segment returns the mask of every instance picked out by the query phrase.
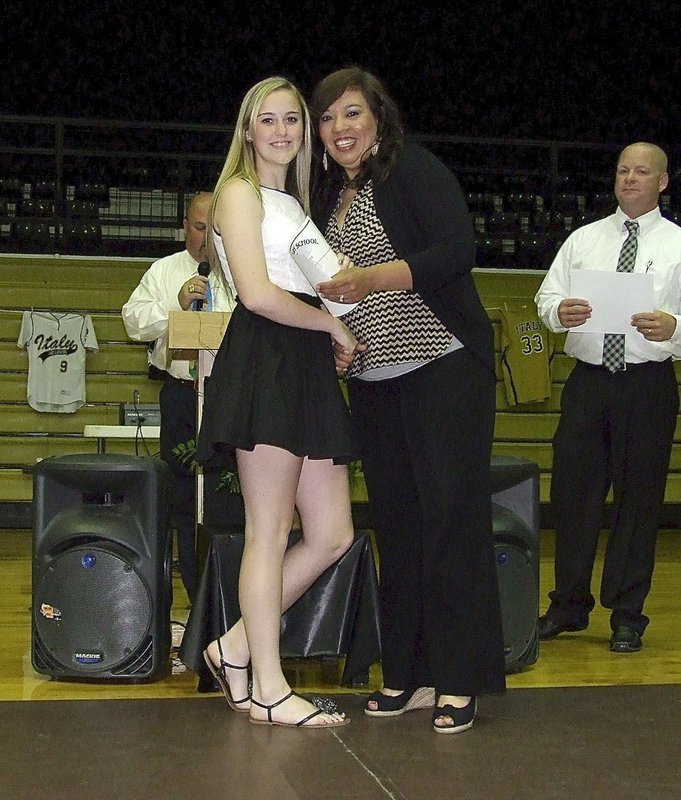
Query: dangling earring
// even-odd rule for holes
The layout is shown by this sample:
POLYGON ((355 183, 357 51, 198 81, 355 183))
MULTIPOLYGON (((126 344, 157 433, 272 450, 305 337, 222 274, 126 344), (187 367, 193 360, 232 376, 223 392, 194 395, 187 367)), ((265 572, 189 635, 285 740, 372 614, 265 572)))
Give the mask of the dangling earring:
POLYGON ((378 141, 375 141, 371 148, 371 152, 372 156, 376 156, 379 150, 379 148, 380 140, 376 140, 378 141))
POLYGON ((326 149, 324 149, 322 160, 324 170, 328 172, 328 157, 326 149))

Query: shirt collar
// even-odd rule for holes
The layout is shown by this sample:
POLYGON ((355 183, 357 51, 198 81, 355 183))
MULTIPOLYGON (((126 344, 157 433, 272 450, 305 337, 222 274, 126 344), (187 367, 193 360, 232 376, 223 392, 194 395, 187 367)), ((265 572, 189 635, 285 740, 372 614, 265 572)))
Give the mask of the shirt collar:
MULTIPOLYGON (((661 217, 659 206, 635 219, 639 224, 638 236, 643 235, 657 223, 661 217)), ((627 232, 623 223, 629 219, 618 205, 615 215, 615 219, 618 229, 627 232)))

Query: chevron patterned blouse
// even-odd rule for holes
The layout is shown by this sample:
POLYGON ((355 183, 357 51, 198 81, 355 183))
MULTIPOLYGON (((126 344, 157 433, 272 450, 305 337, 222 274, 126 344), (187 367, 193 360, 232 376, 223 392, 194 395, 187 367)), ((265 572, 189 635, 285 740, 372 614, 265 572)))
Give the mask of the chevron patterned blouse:
MULTIPOLYGON (((369 380, 387 379, 408 372, 462 345, 446 328, 418 294, 412 291, 383 291, 372 293, 342 319, 359 340, 368 344, 366 351, 357 354, 347 373, 348 377, 358 377, 369 380)), ((338 227, 336 212, 340 203, 340 195, 335 209, 328 222, 325 236, 333 250, 342 252, 351 258, 357 267, 365 267, 398 259, 377 214, 374 204, 372 182, 368 181, 358 192, 347 211, 342 230, 338 227)))

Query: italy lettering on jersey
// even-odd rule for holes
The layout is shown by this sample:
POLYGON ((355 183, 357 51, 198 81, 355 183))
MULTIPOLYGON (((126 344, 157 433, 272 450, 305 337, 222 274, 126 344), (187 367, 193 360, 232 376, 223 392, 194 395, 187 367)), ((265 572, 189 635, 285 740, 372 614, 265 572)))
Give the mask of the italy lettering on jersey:
POLYGON ((539 318, 535 306, 524 306, 516 309, 501 309, 501 364, 507 401, 510 406, 523 403, 540 402, 550 397, 551 389, 550 360, 553 354, 553 339, 550 332, 539 318))
POLYGON ((38 411, 73 413, 85 403, 85 376, 86 350, 98 351, 98 344, 90 316, 73 313, 45 312, 34 312, 24 311, 21 329, 17 345, 27 349, 29 361, 27 387, 28 404, 38 411))

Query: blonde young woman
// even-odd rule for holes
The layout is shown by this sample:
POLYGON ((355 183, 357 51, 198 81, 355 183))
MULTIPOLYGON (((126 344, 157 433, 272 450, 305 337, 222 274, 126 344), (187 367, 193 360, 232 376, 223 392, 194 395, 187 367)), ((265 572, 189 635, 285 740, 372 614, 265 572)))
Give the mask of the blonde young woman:
POLYGON ((344 324, 322 309, 314 292, 289 255, 288 245, 308 212, 311 128, 308 110, 298 90, 283 77, 271 77, 253 86, 244 97, 227 159, 216 186, 210 218, 210 255, 214 268, 220 269, 238 301, 206 386, 202 423, 198 443, 198 461, 203 464, 236 463, 245 504, 245 543, 239 579, 239 599, 243 618, 204 651, 204 657, 233 710, 249 713, 251 723, 329 729, 349 722, 342 713, 326 713, 290 689, 280 665, 280 616, 351 544, 353 537, 347 468, 353 454, 349 414, 339 386, 334 365, 333 345, 350 355, 357 349, 357 341, 344 324), (304 535, 298 544, 286 549, 295 507, 299 513, 304 535), (252 670, 252 694, 248 690, 248 664, 252 670))

